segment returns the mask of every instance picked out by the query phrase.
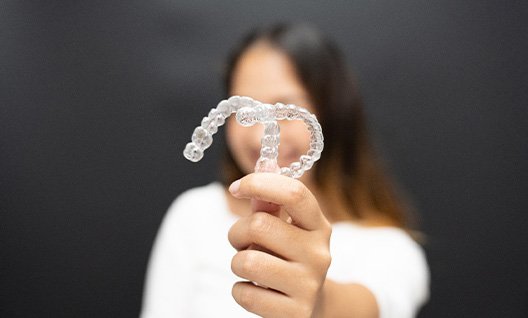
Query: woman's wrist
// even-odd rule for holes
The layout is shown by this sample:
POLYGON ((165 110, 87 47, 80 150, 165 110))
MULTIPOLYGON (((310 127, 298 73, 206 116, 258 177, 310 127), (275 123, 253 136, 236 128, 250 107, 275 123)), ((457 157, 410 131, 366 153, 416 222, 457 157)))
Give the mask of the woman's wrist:
POLYGON ((379 317, 379 309, 374 295, 365 286, 358 284, 344 284, 338 283, 327 278, 324 283, 317 303, 314 311, 313 318, 346 317, 373 318, 379 317))
POLYGON ((321 318, 328 317, 328 313, 326 312, 328 308, 328 304, 327 303, 330 298, 331 300, 331 290, 333 286, 331 285, 336 284, 329 279, 325 279, 325 281, 323 284, 319 293, 319 296, 314 308, 314 312, 313 313, 312 318, 321 318))

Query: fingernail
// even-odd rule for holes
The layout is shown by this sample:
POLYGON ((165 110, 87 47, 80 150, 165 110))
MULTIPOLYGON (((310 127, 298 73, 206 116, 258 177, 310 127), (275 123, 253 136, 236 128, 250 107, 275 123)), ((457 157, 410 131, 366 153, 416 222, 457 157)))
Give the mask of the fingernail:
POLYGON ((230 193, 235 194, 239 191, 240 185, 240 179, 235 181, 229 186, 229 191, 230 193))

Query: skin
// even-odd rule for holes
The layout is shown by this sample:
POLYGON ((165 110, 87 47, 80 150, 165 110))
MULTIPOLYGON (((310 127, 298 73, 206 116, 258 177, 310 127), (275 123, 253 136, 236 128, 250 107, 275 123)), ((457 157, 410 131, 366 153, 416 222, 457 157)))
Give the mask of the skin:
MULTIPOLYGON (((363 286, 355 284, 340 284, 325 278, 331 262, 329 246, 331 231, 331 222, 336 214, 321 207, 322 198, 317 196, 317 188, 312 181, 310 170, 298 180, 271 173, 252 173, 260 149, 261 127, 246 128, 234 123, 231 118, 227 126, 227 142, 238 164, 248 175, 233 183, 226 194, 230 210, 240 217, 229 231, 229 241, 238 252, 233 257, 231 267, 235 274, 245 280, 234 285, 232 291, 234 299, 245 309, 263 317, 375 317, 379 316, 376 302, 372 294, 363 286)), ((280 102, 297 104, 316 114, 314 106, 309 99, 309 95, 298 78, 293 65, 283 53, 263 43, 258 43, 248 49, 241 57, 233 73, 232 95, 249 96, 260 101, 270 103, 280 102)), ((295 160, 309 149, 309 133, 302 122, 281 122, 281 144, 279 148, 279 165, 284 166, 295 160)))

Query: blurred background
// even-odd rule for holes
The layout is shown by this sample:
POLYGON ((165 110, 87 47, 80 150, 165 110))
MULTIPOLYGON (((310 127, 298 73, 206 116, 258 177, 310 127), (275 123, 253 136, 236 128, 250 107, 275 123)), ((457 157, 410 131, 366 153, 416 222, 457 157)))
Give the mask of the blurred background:
POLYGON ((182 149, 203 116, 223 98, 220 79, 226 54, 244 32, 256 25, 279 21, 309 22, 321 28, 341 46, 352 69, 356 72, 366 103, 372 133, 393 172, 415 202, 427 240, 426 249, 432 273, 432 298, 419 317, 528 317, 528 63, 528 7, 524 1, 266 1, 153 1, 0 1, 0 317, 135 317, 139 314, 145 270, 156 231, 170 202, 185 189, 215 180, 218 170, 216 163, 224 145, 218 139, 199 164, 191 164, 182 157, 182 149))

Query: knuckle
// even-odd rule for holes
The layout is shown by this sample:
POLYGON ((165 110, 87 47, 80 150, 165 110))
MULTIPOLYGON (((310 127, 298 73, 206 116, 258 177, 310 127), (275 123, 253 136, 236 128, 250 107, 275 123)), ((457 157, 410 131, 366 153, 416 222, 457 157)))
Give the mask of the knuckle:
POLYGON ((324 217, 323 217, 320 223, 319 230, 317 231, 321 234, 320 238, 323 239, 329 243, 332 233, 332 226, 330 222, 324 217))
POLYGON ((329 267, 331 263, 332 259, 330 252, 327 248, 320 248, 315 250, 314 254, 315 254, 313 259, 316 260, 316 265, 319 270, 324 270, 326 273, 326 271, 329 267))
POLYGON ((269 232, 271 227, 271 221, 269 215, 266 213, 261 212, 257 212, 252 215, 250 221, 248 225, 248 230, 250 235, 255 238, 259 238, 263 236, 264 234, 269 232))
POLYGON ((244 284, 238 283, 233 286, 232 291, 232 295, 236 302, 244 308, 249 311, 253 310, 255 308, 256 300, 250 288, 244 284))
POLYGON ((293 203, 294 202, 298 202, 302 200, 306 197, 306 191, 307 191, 305 187, 301 182, 295 181, 293 182, 292 182, 289 188, 289 196, 293 203))
POLYGON ((326 258, 323 261, 322 265, 326 272, 328 270, 330 266, 332 261, 332 258, 329 253, 326 258))
POLYGON ((327 220, 325 218, 323 228, 324 233, 328 238, 329 239, 332 233, 332 227, 331 223, 327 220))
POLYGON ((259 271, 259 268, 260 264, 257 258, 257 254, 252 252, 253 251, 246 251, 238 253, 239 257, 237 258, 239 258, 238 262, 239 262, 238 268, 239 268, 241 272, 239 273, 245 276, 251 276, 252 273, 255 273, 259 271))
POLYGON ((230 245, 234 245, 236 236, 235 233, 234 225, 232 226, 231 227, 228 232, 228 241, 232 244, 230 245))
POLYGON ((321 259, 321 265, 325 270, 325 271, 329 268, 332 261, 332 258, 330 252, 327 250, 326 252, 322 254, 321 259))

